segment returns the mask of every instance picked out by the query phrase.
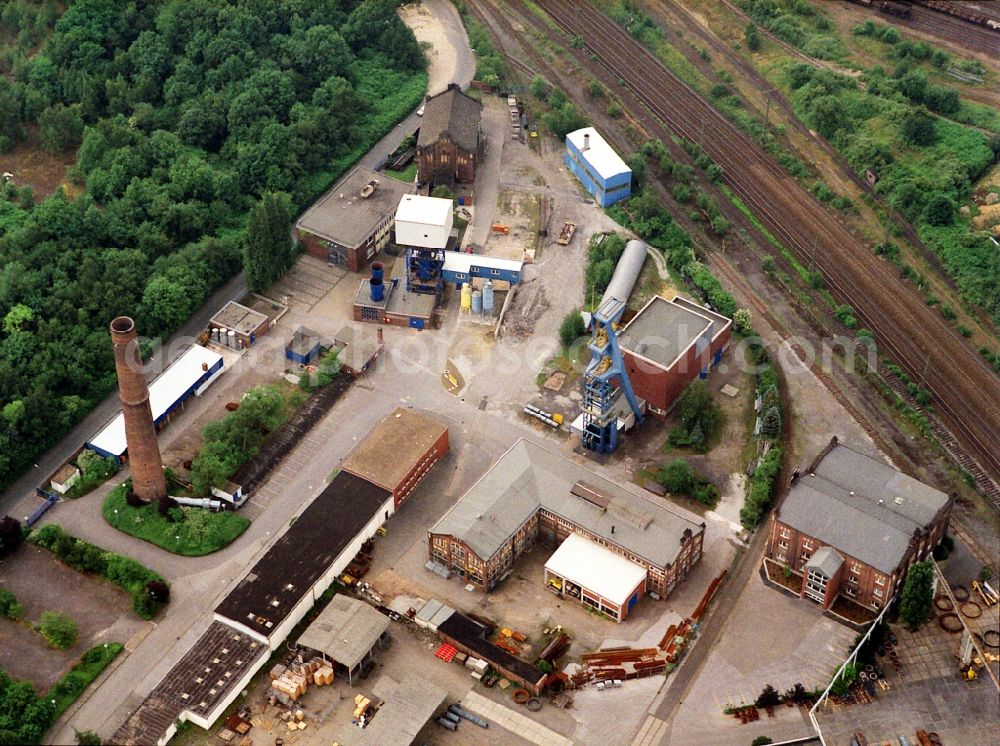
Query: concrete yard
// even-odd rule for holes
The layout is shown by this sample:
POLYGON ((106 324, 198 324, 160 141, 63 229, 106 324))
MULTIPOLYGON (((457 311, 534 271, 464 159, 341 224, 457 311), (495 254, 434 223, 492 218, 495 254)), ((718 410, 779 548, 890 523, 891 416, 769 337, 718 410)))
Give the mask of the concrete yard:
POLYGON ((4 588, 13 592, 24 608, 23 621, 37 623, 43 612, 52 611, 62 613, 76 622, 80 632, 78 641, 66 650, 55 649, 37 632, 22 624, 0 617, 0 669, 15 679, 29 681, 39 693, 46 691, 89 649, 103 643, 117 642, 124 644, 148 624, 133 612, 128 594, 107 582, 76 571, 64 564, 48 551, 31 545, 26 545, 3 562, 2 582, 4 588))

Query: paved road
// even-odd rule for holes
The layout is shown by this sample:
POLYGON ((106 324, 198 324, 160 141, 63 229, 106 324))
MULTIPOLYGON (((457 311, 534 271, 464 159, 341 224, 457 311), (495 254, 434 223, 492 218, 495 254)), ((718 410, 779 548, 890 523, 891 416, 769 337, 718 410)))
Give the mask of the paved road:
MULTIPOLYGON (((0 513, 10 512, 21 519, 25 514, 24 507, 33 508, 35 487, 80 448, 82 444, 119 411, 121 405, 116 391, 97 405, 87 416, 39 459, 36 466, 30 469, 0 495, 0 513), (20 511, 15 512, 15 506, 21 507, 20 511)), ((160 370, 179 356, 181 349, 173 350, 173 354, 164 362, 164 351, 171 351, 171 341, 197 335, 207 324, 212 315, 227 301, 238 299, 247 293, 247 285, 241 272, 208 299, 205 303, 170 339, 166 345, 155 353, 152 359, 154 370, 160 370)))

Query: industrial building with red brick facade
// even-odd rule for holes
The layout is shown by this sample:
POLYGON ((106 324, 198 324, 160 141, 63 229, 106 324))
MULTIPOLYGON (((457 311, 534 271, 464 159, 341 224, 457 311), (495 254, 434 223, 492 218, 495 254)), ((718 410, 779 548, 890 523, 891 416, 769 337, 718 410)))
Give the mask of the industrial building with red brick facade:
POLYGON ((646 402, 648 412, 661 418, 665 416, 687 384, 699 376, 704 378, 712 367, 719 362, 731 339, 732 320, 679 296, 669 300, 655 295, 618 334, 626 370, 636 395, 646 402))
POLYGON ((946 533, 954 498, 902 473, 883 462, 841 445, 835 437, 806 471, 794 477, 787 497, 771 517, 767 554, 770 559, 790 569, 801 582, 800 597, 812 599, 828 610, 841 593, 845 599, 875 611, 886 606, 900 586, 911 563, 927 559, 946 533))
POLYGON ((448 430, 446 426, 411 409, 398 408, 375 427, 357 447, 343 464, 344 470, 392 492, 395 510, 407 498, 436 462, 446 454, 449 448, 448 430))

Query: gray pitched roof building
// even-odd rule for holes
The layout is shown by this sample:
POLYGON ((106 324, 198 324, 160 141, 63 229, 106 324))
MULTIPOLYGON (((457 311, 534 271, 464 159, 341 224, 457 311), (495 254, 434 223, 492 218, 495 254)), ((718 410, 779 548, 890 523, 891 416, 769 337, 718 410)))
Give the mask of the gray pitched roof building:
POLYGON ((855 451, 834 441, 809 470, 794 481, 778 515, 781 522, 869 565, 886 574, 892 574, 906 556, 912 537, 929 529, 951 502, 948 495, 900 472, 888 464, 855 451))
POLYGON ((706 525, 696 516, 675 506, 647 499, 532 441, 521 439, 439 520, 429 533, 450 535, 460 539, 481 558, 490 558, 541 508, 660 567, 672 564, 680 552, 685 531, 698 535, 706 525))
POLYGON ((453 84, 441 93, 427 99, 417 144, 421 148, 428 146, 446 136, 466 151, 475 152, 478 146, 480 113, 482 108, 480 103, 463 92, 458 86, 453 84))

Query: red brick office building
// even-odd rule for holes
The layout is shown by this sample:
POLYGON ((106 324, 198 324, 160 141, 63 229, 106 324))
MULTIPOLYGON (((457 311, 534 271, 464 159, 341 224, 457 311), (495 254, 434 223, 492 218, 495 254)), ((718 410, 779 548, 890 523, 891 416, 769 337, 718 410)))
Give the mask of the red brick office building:
POLYGON ((794 478, 787 497, 772 516, 768 540, 767 557, 801 575, 800 597, 812 599, 828 610, 838 595, 875 611, 885 606, 897 592, 911 564, 926 559, 945 535, 955 499, 900 472, 883 462, 852 450, 834 439, 807 469, 794 478))
POLYGON ((663 419, 686 385, 697 377, 705 377, 711 368, 719 362, 731 339, 732 320, 677 295, 671 301, 655 295, 618 334, 627 373, 636 395, 647 402, 648 412, 663 419))

